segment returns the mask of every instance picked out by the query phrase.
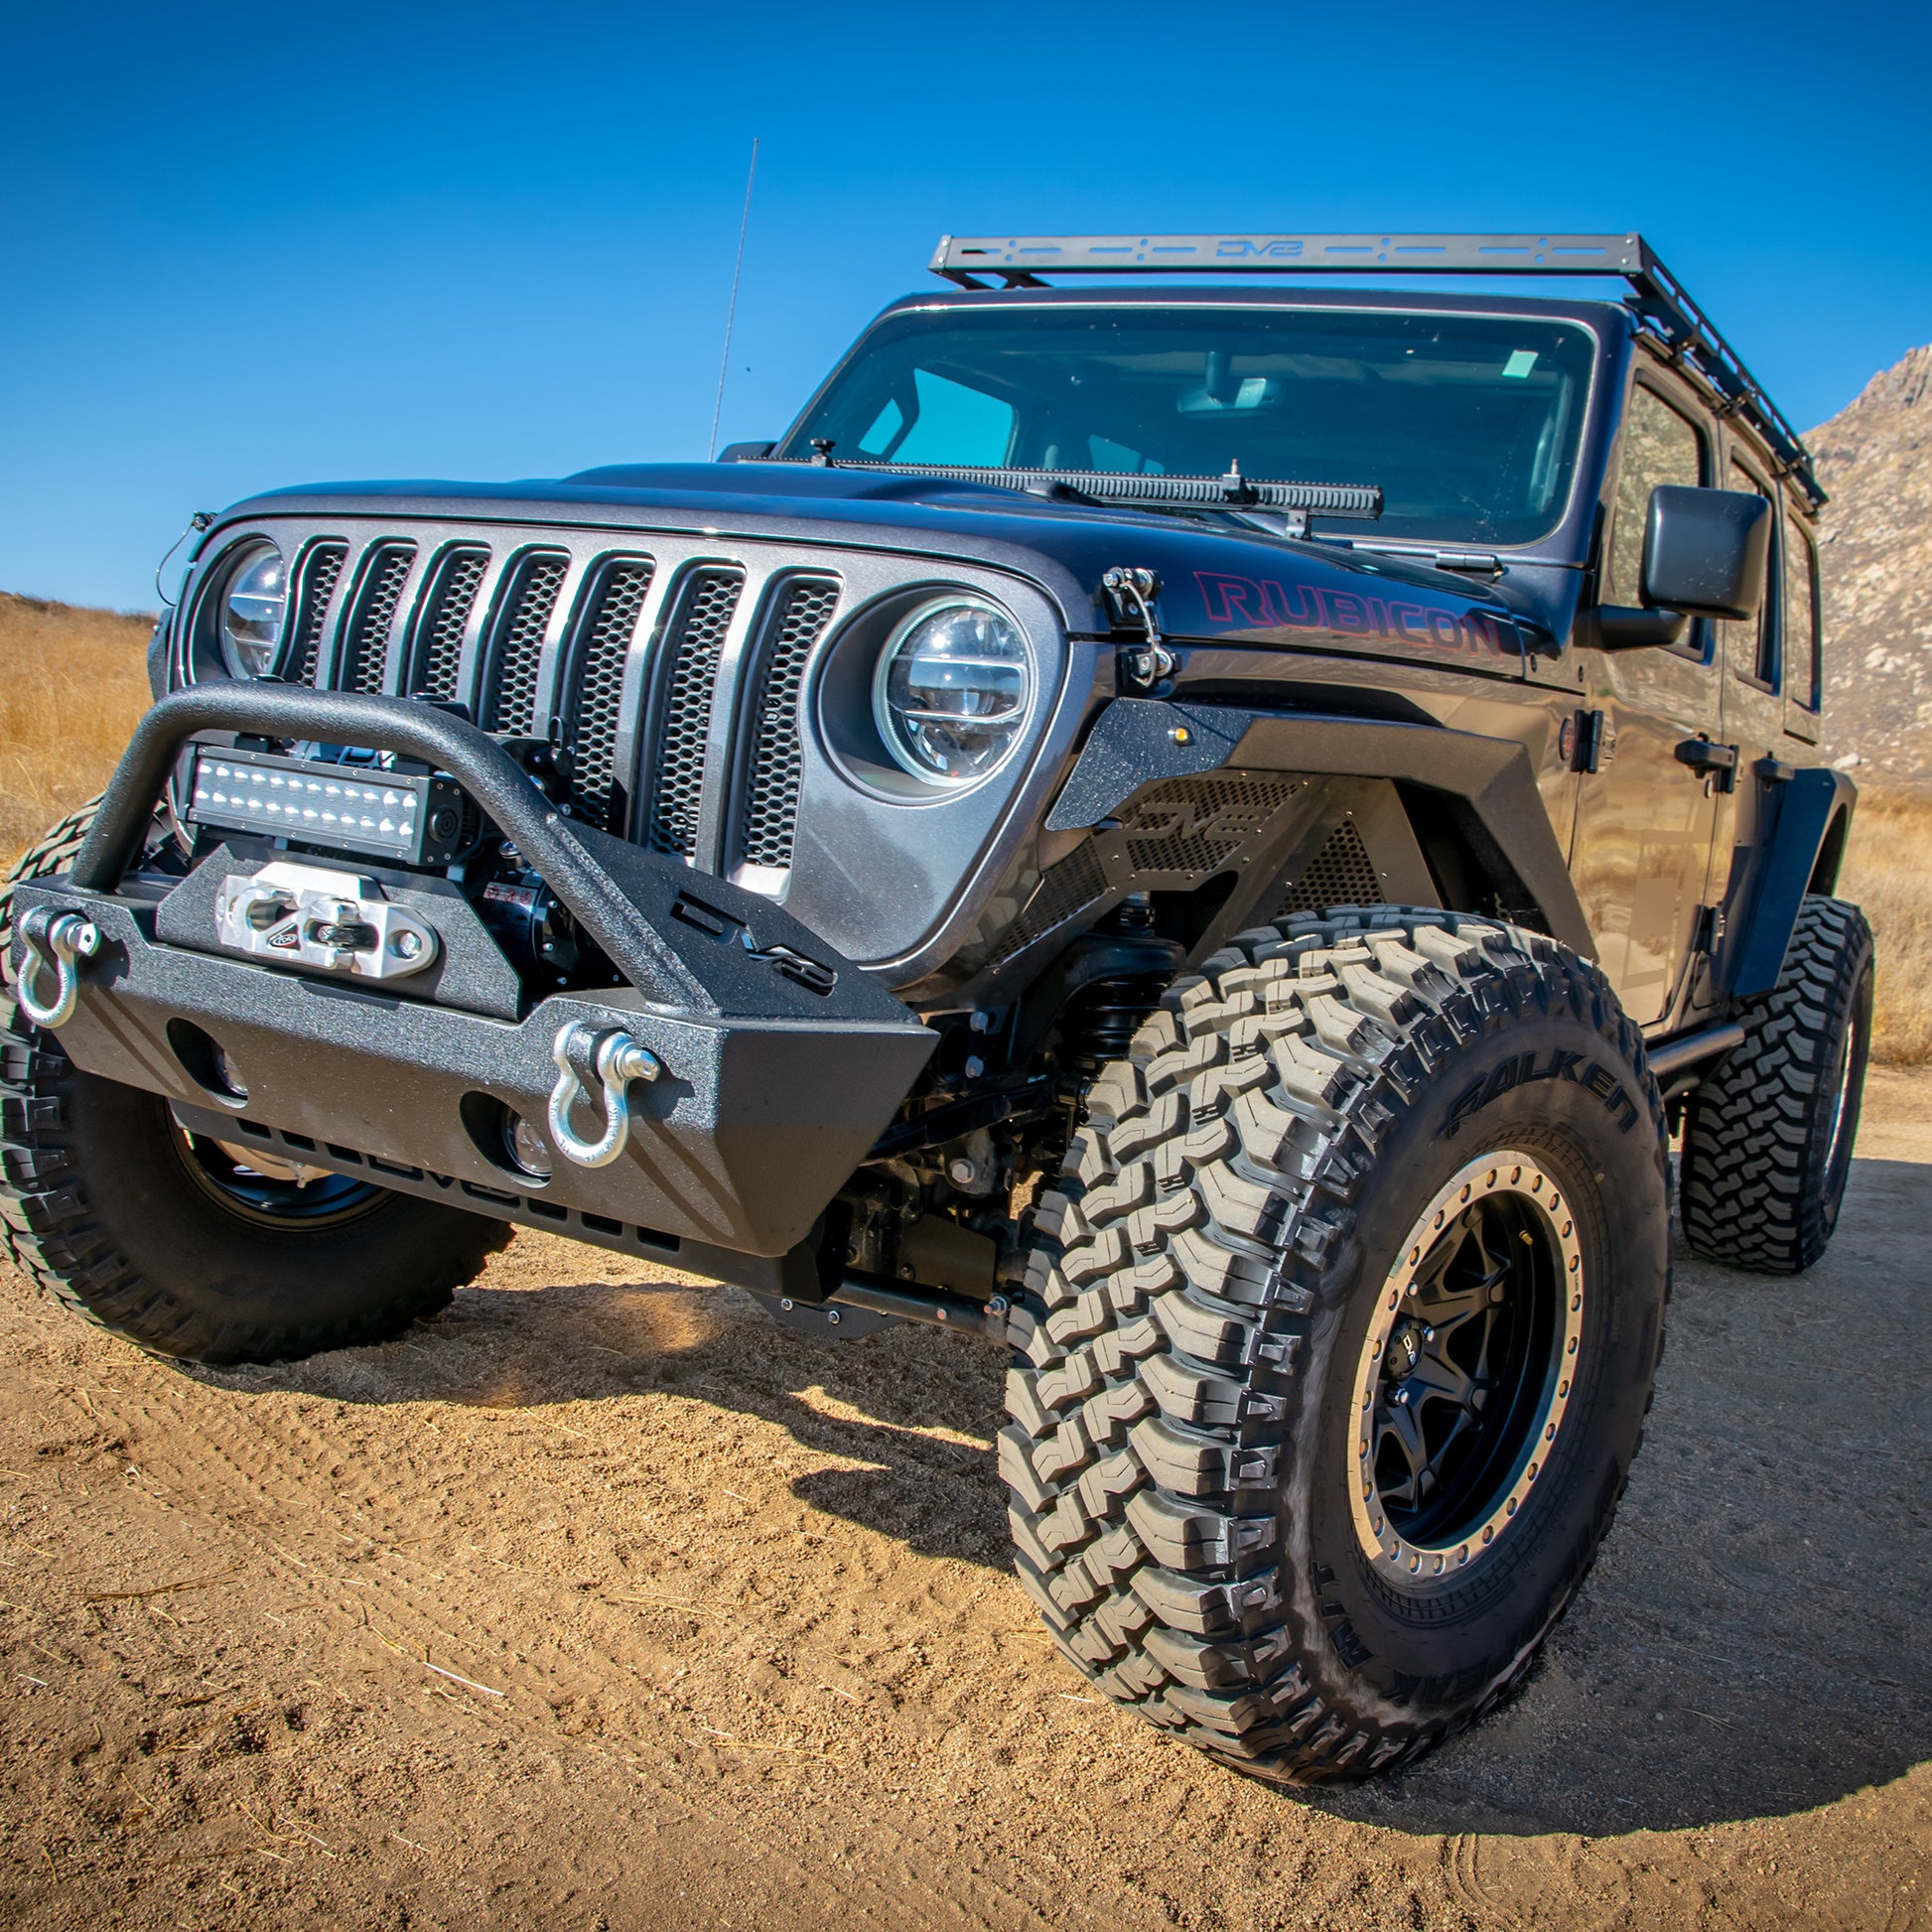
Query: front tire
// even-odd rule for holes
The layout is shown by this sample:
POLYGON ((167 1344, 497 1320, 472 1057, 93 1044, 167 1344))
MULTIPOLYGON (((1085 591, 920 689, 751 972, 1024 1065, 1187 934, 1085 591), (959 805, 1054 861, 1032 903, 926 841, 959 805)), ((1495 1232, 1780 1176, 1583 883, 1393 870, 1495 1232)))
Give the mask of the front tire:
POLYGON ((35 1029, 14 1009, 0 1031, 0 1238, 22 1271, 88 1318, 158 1353, 208 1362, 270 1361, 385 1339, 443 1308, 508 1238, 506 1225, 321 1171, 294 1171, 247 1149, 187 1134, 162 1098, 88 1074, 71 1065, 54 1035, 35 1029))
POLYGON ((1597 971, 1551 940, 1460 914, 1390 909, 1293 920, 1246 934, 1180 983, 1089 1092, 1088 1120, 1037 1212, 1001 1447, 1022 1578, 1067 1657, 1114 1699, 1244 1769, 1284 1783, 1359 1777, 1414 1755, 1470 1721, 1515 1686, 1592 1561, 1638 1446, 1660 1345, 1668 1279, 1668 1198, 1661 1106, 1636 1035, 1597 971))

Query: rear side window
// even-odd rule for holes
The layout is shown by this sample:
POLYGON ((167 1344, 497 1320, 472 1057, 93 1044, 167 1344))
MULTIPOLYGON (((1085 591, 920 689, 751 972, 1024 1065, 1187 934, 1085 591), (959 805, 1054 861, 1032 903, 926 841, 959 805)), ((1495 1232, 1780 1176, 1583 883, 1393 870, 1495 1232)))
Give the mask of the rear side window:
POLYGON ((1782 548, 1784 591, 1783 621, 1784 653, 1792 698, 1814 713, 1822 708, 1822 676, 1816 554, 1807 531, 1787 507, 1784 523, 1782 548))
POLYGON ((1663 484, 1697 486, 1705 481, 1704 440, 1695 425, 1653 391, 1640 384, 1633 387, 1624 429, 1622 456, 1615 500, 1604 602, 1623 607, 1639 607, 1643 542, 1651 490, 1663 484))

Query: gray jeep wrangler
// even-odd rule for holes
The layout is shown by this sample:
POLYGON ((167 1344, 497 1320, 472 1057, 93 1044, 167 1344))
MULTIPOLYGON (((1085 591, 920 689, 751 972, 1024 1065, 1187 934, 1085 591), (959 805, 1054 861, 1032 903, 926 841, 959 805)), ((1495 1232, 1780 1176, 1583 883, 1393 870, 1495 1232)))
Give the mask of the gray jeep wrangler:
POLYGON ((1284 1782, 1356 1777, 1410 1758, 1508 1695, 1590 1565, 1636 1452, 1663 1339, 1672 1198, 1693 1251, 1729 1266, 1787 1274, 1824 1252, 1846 1183, 1869 1034, 1871 938, 1835 891, 1854 787, 1820 762, 1819 490, 1800 439, 1638 236, 947 237, 932 264, 948 287, 889 307, 780 439, 698 464, 601 468, 556 482, 357 483, 276 491, 207 518, 150 657, 155 700, 100 800, 50 835, 14 876, 0 1132, 7 1243, 20 1266, 93 1319, 165 1355, 258 1361, 383 1338, 441 1308, 519 1224, 738 1285, 822 1338, 911 1318, 987 1336, 1013 1356, 1000 1449, 1021 1578, 1068 1659, 1110 1697, 1243 1769, 1284 1782), (1439 292, 1414 276, 1621 277, 1620 301, 1439 292))

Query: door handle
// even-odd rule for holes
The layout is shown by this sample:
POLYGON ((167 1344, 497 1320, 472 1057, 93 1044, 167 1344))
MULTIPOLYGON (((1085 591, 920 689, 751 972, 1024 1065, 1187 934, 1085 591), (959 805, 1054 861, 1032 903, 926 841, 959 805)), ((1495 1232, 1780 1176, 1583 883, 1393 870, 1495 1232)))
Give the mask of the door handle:
POLYGON ((1675 758, 1702 778, 1715 778, 1719 791, 1727 793, 1733 790, 1738 757, 1738 747, 1715 744, 1704 738, 1693 738, 1679 743, 1675 748, 1675 758))

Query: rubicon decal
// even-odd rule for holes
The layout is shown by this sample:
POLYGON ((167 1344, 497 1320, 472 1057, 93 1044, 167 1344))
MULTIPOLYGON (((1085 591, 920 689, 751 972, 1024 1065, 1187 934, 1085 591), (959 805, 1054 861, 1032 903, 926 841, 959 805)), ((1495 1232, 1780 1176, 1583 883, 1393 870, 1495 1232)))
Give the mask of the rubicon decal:
POLYGON ((1553 1048, 1545 1055, 1532 1051, 1505 1059, 1490 1072, 1475 1079, 1454 1101, 1441 1138, 1450 1138, 1476 1114, 1509 1091, 1541 1081, 1574 1082, 1597 1097, 1625 1133, 1635 1126, 1639 1118, 1638 1107, 1612 1071, 1578 1052, 1553 1048))
POLYGON ((1519 655, 1523 645, 1520 630, 1510 619, 1496 614, 1202 570, 1194 573, 1209 621, 1226 627, 1257 630, 1300 629, 1489 655, 1519 655))

